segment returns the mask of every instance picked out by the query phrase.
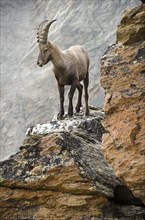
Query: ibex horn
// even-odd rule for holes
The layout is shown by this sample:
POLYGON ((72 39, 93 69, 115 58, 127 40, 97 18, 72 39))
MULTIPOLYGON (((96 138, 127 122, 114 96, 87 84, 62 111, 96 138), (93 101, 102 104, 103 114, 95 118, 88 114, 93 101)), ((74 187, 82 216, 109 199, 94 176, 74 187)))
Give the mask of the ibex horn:
POLYGON ((48 20, 43 21, 39 26, 38 29, 38 39, 40 43, 42 43, 46 44, 47 42, 47 38, 49 30, 50 27, 52 23, 56 21, 56 20, 57 19, 53 20, 52 21, 48 23, 48 20))

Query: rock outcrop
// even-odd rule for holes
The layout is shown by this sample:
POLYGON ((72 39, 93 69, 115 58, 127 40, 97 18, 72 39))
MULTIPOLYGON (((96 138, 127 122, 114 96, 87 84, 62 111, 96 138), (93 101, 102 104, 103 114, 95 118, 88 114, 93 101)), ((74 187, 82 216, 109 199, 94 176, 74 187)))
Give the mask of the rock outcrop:
POLYGON ((107 160, 114 170, 117 177, 132 191, 135 196, 139 198, 145 203, 145 120, 145 47, 145 5, 141 5, 133 10, 126 11, 126 12, 118 28, 117 35, 117 44, 110 46, 101 61, 101 84, 105 90, 105 101, 104 108, 106 117, 103 124, 106 132, 103 136, 102 149, 107 160))
POLYGON ((104 132, 101 122, 105 114, 100 111, 94 111, 93 115, 87 118, 82 116, 78 116, 72 120, 68 119, 61 121, 54 120, 45 124, 37 125, 28 129, 26 138, 23 146, 21 146, 19 152, 0 164, 1 177, 0 180, 0 211, 2 220, 27 219, 33 219, 37 220, 44 219, 48 220, 58 219, 62 220, 69 219, 113 219, 131 219, 135 215, 137 220, 142 219, 145 211, 142 207, 142 203, 139 199, 135 198, 128 188, 124 185, 116 178, 112 169, 107 163, 102 154, 100 148, 101 139, 104 132))

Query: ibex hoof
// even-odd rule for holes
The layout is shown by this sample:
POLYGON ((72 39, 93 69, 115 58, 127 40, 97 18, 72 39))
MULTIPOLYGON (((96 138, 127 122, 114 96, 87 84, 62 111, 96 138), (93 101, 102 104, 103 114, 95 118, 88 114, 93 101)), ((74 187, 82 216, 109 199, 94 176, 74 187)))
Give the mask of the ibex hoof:
POLYGON ((64 118, 62 114, 58 113, 57 118, 59 120, 63 120, 64 118))
POLYGON ((73 116, 73 112, 68 112, 67 116, 68 114, 68 117, 72 117, 73 116))
POLYGON ((76 106, 76 107, 75 109, 78 114, 80 111, 80 107, 76 106))
POLYGON ((86 111, 85 114, 85 116, 89 116, 89 111, 86 111))

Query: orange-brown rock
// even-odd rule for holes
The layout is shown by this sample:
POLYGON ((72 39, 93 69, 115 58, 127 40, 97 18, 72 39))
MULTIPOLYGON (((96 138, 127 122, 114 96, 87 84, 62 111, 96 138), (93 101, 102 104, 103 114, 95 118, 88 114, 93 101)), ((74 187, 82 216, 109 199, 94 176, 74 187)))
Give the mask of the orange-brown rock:
POLYGON ((102 150, 109 163, 113 168, 117 177, 130 188, 134 195, 141 199, 145 204, 145 40, 145 5, 141 5, 135 9, 126 12, 125 16, 124 16, 118 29, 117 36, 118 37, 117 41, 124 44, 113 45, 109 47, 107 53, 102 57, 101 74, 101 84, 104 88, 106 93, 105 98, 104 108, 106 116, 105 115, 104 125, 106 132, 103 136, 102 150))
POLYGON ((144 40, 145 32, 145 5, 143 4, 137 7, 137 8, 126 10, 119 26, 118 25, 117 36, 117 43, 123 43, 124 45, 128 45, 132 43, 138 42, 139 41, 144 40))

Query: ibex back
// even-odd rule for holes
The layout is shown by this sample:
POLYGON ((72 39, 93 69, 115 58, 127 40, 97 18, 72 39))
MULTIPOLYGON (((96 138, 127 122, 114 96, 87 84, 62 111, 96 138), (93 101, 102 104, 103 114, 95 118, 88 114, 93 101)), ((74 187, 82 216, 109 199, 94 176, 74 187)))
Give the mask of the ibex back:
POLYGON ((53 66, 53 71, 55 75, 55 77, 57 81, 60 99, 60 110, 58 114, 58 119, 62 119, 64 115, 64 86, 67 85, 71 85, 70 90, 68 96, 69 98, 68 115, 70 118, 73 114, 73 105, 72 101, 74 93, 77 87, 79 93, 78 97, 78 101, 75 109, 77 113, 78 112, 79 112, 82 105, 81 98, 82 100, 82 93, 83 87, 79 81, 83 81, 84 85, 85 97, 85 115, 89 115, 88 98, 88 94, 89 74, 88 70, 89 66, 89 58, 87 53, 85 49, 81 46, 77 45, 73 46, 66 50, 62 50, 55 44, 53 42, 47 41, 47 37, 49 30, 51 24, 57 20, 51 20, 53 21, 49 22, 46 20, 41 23, 38 28, 38 32, 37 35, 40 52, 38 58, 37 64, 40 68, 46 64, 50 61, 52 62, 53 66))

